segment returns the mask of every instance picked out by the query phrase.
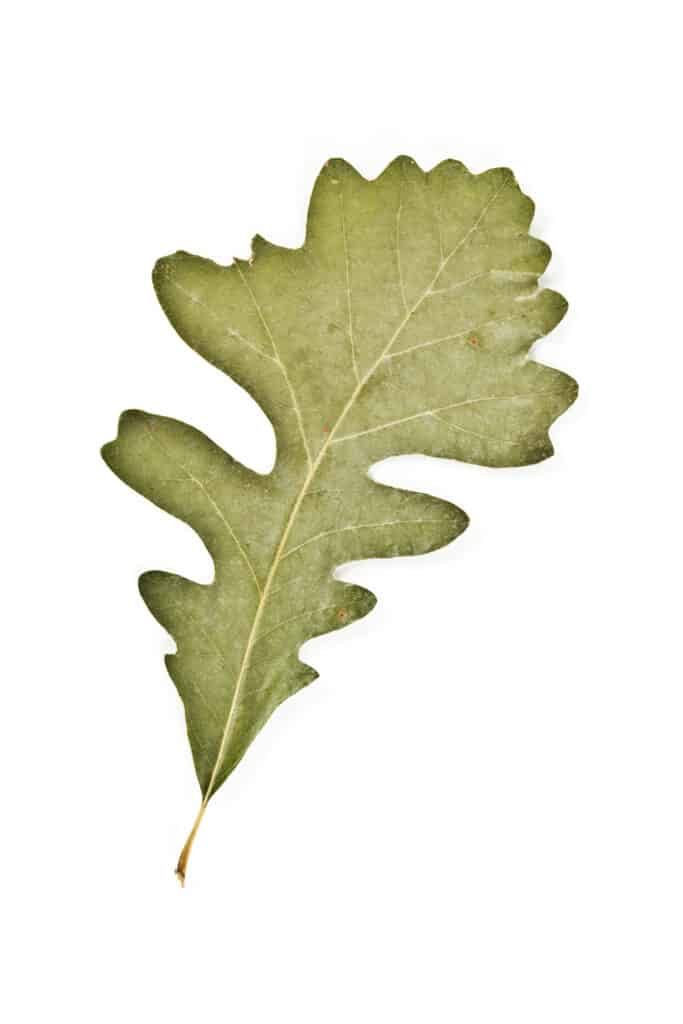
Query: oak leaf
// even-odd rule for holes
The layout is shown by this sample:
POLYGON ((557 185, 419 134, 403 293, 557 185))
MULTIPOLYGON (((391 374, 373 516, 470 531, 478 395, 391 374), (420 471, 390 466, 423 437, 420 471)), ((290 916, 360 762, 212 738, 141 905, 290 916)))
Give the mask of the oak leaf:
POLYGON ((193 349, 248 390, 269 418, 276 433, 277 457, 273 472, 263 476, 238 463, 198 430, 175 420, 135 410, 122 414, 117 439, 103 448, 105 461, 120 478, 163 509, 188 523, 203 540, 215 564, 215 580, 208 586, 165 572, 146 572, 139 581, 143 600, 177 645, 165 661, 184 705, 189 739, 202 794, 201 807, 176 869, 183 882, 190 850, 207 803, 230 774, 275 708, 318 676, 297 654, 307 639, 347 625, 368 614, 377 600, 367 589, 335 579, 334 568, 358 559, 420 554, 446 545, 467 527, 467 515, 448 501, 373 482, 367 468, 388 456, 414 452, 495 467, 533 464, 552 454, 548 427, 573 401, 578 390, 571 377, 529 359, 531 345, 554 328, 566 311, 565 299, 537 283, 551 256, 547 245, 528 234, 534 205, 520 190, 511 171, 499 168, 474 176, 459 162, 447 160, 425 174, 411 158, 399 157, 374 181, 367 181, 343 160, 328 161, 315 184, 303 247, 289 250, 254 237, 252 258, 225 267, 182 251, 158 261, 152 277, 159 300, 175 330, 193 349))

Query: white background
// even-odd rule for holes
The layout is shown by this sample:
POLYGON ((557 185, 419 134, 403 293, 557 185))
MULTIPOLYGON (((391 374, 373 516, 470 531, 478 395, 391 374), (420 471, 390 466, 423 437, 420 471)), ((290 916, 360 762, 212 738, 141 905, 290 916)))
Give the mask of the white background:
POLYGON ((226 1021, 244 1023, 680 1024, 683 1017, 683 828, 683 702, 679 661, 680 606, 681 168, 675 5, 571 4, 346 3, 22 3, 5 22, 3 34, 3 481, 2 818, 3 1017, 10 1024, 226 1021), (451 155, 475 170, 509 165, 538 204, 534 229, 555 251, 546 282, 568 296, 570 314, 537 354, 579 379, 581 398, 553 429, 556 457, 534 468, 496 471, 417 457, 385 464, 377 476, 454 500, 471 515, 471 527, 454 545, 425 558, 362 563, 343 571, 378 594, 378 608, 360 624, 309 644, 304 653, 322 678, 279 710, 208 810, 182 891, 171 870, 199 802, 180 706, 161 659, 171 643, 137 597, 136 576, 149 567, 210 579, 209 557, 191 531, 124 487, 98 459, 123 407, 138 407, 188 420, 251 466, 266 471, 275 450, 269 425, 249 397, 179 342, 158 308, 149 279, 154 259, 182 247, 223 262, 248 254, 252 233, 292 247, 301 243, 309 188, 326 157, 343 156, 369 177, 402 152, 426 168, 451 155))

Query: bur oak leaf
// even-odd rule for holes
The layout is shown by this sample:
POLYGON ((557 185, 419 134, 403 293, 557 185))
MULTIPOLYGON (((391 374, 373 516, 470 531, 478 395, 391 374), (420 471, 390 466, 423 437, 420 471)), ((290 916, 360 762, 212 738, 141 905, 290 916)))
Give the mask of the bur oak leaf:
POLYGON ((252 257, 226 266, 181 251, 158 261, 152 274, 156 294, 171 324, 188 345, 244 388, 267 415, 276 434, 277 456, 273 471, 264 476, 239 463, 198 430, 174 419, 136 410, 122 414, 117 438, 102 449, 105 461, 124 482, 195 530, 213 558, 216 576, 208 586, 161 570, 143 573, 139 583, 144 602, 177 644, 165 661, 184 706, 189 739, 202 797, 199 813, 181 854, 176 873, 184 880, 190 850, 206 807, 279 703, 316 679, 317 672, 299 659, 299 648, 308 639, 351 624, 371 611, 377 599, 365 588, 335 579, 336 567, 360 559, 421 554, 444 546, 466 529, 467 515, 447 500, 374 482, 367 469, 388 456, 419 453, 492 467, 525 466, 552 455, 548 427, 573 401, 578 390, 573 379, 528 357, 532 345, 555 327, 568 308, 562 296, 537 284, 551 256, 548 245, 528 234, 534 206, 505 167, 475 175, 451 159, 425 173, 408 157, 399 157, 370 182, 342 160, 329 160, 317 179, 310 204, 304 245, 291 250, 254 237, 252 257))

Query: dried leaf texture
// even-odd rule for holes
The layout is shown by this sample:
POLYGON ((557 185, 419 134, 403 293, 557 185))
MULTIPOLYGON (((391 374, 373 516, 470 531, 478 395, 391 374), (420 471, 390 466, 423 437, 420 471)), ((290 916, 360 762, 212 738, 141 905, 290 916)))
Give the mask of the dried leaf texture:
POLYGON ((275 468, 265 477, 238 463, 199 431, 178 421, 135 410, 122 414, 117 438, 102 450, 107 464, 124 481, 166 511, 187 522, 202 538, 215 564, 215 579, 207 586, 164 572, 147 572, 139 579, 143 599, 178 647, 165 661, 184 705, 190 744, 204 800, 177 870, 183 880, 191 843, 207 803, 236 765, 277 705, 317 677, 297 656, 307 639, 347 625, 369 613, 376 599, 367 589, 334 579, 334 568, 357 559, 422 554, 447 544, 465 530, 467 515, 445 500, 372 482, 367 468, 388 456, 416 452, 494 467, 528 465, 553 453, 547 429, 577 396, 574 380, 529 358, 530 346, 554 328, 568 308, 560 295, 537 285, 550 257, 549 247, 528 233, 534 207, 507 168, 473 175, 459 162, 445 161, 426 174, 410 158, 400 157, 371 182, 342 160, 328 161, 317 180, 311 201, 304 246, 291 251, 255 237, 252 258, 226 267, 183 252, 159 260, 152 275, 160 303, 177 332, 193 349, 248 390, 272 422, 278 443, 275 468))

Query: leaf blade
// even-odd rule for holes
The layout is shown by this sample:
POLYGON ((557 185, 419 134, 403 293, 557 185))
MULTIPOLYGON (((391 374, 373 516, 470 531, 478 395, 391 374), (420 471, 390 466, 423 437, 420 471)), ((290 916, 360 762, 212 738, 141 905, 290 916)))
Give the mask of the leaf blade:
POLYGON ((256 399, 275 427, 279 453, 272 473, 263 477, 238 464, 193 427, 138 412, 124 415, 117 440, 105 447, 105 460, 120 477, 164 509, 188 522, 204 540, 217 569, 209 587, 159 572, 142 576, 141 591, 154 615, 176 639, 178 650, 166 660, 185 707, 190 739, 205 806, 278 704, 317 676, 297 658, 302 642, 366 616, 376 601, 368 590, 333 579, 335 567, 354 559, 422 553, 450 542, 468 525, 464 512, 441 499, 375 484, 366 473, 371 464, 389 455, 414 451, 492 466, 528 465, 552 454, 548 428, 576 397, 576 384, 567 375, 527 359, 531 345, 560 322, 567 308, 564 298, 537 285, 551 253, 546 245, 528 234, 534 207, 506 168, 472 176, 461 163, 447 161, 425 174, 408 158, 398 158, 375 181, 367 181, 342 160, 329 161, 315 183, 303 248, 289 251, 255 238, 252 260, 223 267, 182 252, 157 262, 153 279, 160 302, 176 330, 198 353, 232 377, 256 399))

